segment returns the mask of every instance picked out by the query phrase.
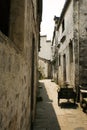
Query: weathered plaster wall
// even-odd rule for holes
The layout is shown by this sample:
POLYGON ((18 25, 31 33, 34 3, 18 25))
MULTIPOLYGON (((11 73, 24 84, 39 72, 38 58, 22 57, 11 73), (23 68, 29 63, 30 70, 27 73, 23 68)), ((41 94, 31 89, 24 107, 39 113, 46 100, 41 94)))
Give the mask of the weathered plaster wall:
POLYGON ((80 70, 79 74, 80 78, 79 80, 79 84, 87 84, 87 1, 86 0, 83 0, 79 1, 79 10, 80 8, 79 15, 79 72, 80 70))
POLYGON ((38 63, 39 71, 41 71, 43 79, 44 78, 51 78, 51 70, 50 72, 51 68, 51 64, 50 59, 51 61, 51 54, 52 56, 51 51, 51 44, 52 44, 50 40, 47 40, 47 36, 45 35, 44 35, 40 37, 40 46, 39 59, 39 63, 38 61, 39 65, 38 63))
POLYGON ((39 68, 38 66, 40 73, 41 71, 42 77, 43 78, 48 78, 48 63, 44 60, 39 59, 39 64, 38 62, 39 66, 39 68))
POLYGON ((39 57, 49 60, 51 60, 51 44, 52 44, 50 40, 47 40, 47 36, 41 36, 40 39, 40 45, 41 49, 40 47, 39 57))
POLYGON ((0 32, 0 130, 30 130, 31 125, 31 121, 33 121, 34 120, 36 103, 37 80, 38 77, 37 72, 37 59, 39 36, 39 22, 36 18, 37 18, 37 11, 36 13, 37 8, 35 3, 33 3, 37 1, 24 0, 20 1, 20 0, 13 1, 15 0, 11 0, 10 20, 9 27, 10 29, 9 34, 9 38, 0 32))
POLYGON ((75 65, 75 79, 74 83, 75 81, 75 86, 77 93, 77 99, 78 101, 79 89, 79 1, 77 0, 72 0, 74 1, 73 4, 73 11, 74 9, 73 14, 73 25, 74 33, 73 31, 74 37, 74 42, 73 40, 74 44, 74 51, 75 65))
MULTIPOLYGON (((70 63, 69 44, 71 40, 74 45, 73 40, 73 1, 71 1, 69 6, 64 16, 65 29, 62 33, 62 22, 59 28, 58 37, 58 44, 60 44, 60 48, 58 49, 58 53, 60 56, 60 60, 61 64, 59 65, 58 72, 58 82, 59 84, 63 84, 64 82, 64 72, 63 74, 64 69, 63 62, 64 62, 63 59, 64 53, 66 56, 66 81, 70 83, 72 85, 74 85, 75 75, 74 77, 75 72, 75 68, 74 65, 75 63, 74 58, 72 63, 70 63), (61 42, 61 40, 63 37, 64 35, 66 38, 64 42, 61 42)), ((74 50, 73 48, 73 52, 74 53, 74 50)), ((73 56, 75 55, 73 54, 73 56)))
POLYGON ((25 1, 27 0, 20 0, 22 1, 16 0, 11 0, 11 4, 10 9, 11 7, 10 12, 10 27, 9 36, 12 41, 14 41, 17 46, 18 47, 22 50, 24 47, 24 27, 25 17, 24 19, 25 15, 25 1))
POLYGON ((59 84, 63 83, 64 82, 63 75, 63 56, 65 53, 66 57, 66 80, 70 82, 70 84, 76 87, 77 95, 79 98, 79 85, 82 84, 82 85, 87 84, 87 43, 86 45, 87 39, 87 17, 86 8, 87 4, 86 0, 82 1, 84 0, 79 1, 77 0, 72 0, 66 11, 64 16, 65 22, 65 29, 63 33, 62 32, 62 24, 60 25, 58 37, 58 42, 60 45, 58 52, 61 57, 61 65, 59 66, 58 73, 59 84), (73 44, 73 61, 74 62, 70 63, 69 44, 71 40, 73 44), (60 42, 63 36, 66 36, 65 40, 62 42, 60 42))
POLYGON ((26 130, 28 129, 30 124, 29 125, 30 111, 30 94, 31 92, 29 84, 30 86, 29 76, 30 78, 29 72, 30 74, 29 66, 17 49, 16 49, 14 44, 9 40, 8 39, 7 37, 3 36, 4 35, 0 33, 0 70, 0 90, 0 130, 26 130))

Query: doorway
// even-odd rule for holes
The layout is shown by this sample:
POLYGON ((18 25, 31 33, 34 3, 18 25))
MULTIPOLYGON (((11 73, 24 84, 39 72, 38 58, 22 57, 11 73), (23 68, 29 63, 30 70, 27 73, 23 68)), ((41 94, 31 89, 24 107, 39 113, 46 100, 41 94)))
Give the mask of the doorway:
POLYGON ((64 53, 63 58, 63 77, 65 83, 66 81, 66 55, 64 53))
POLYGON ((33 124, 33 117, 34 103, 34 73, 35 67, 34 69, 35 59, 35 40, 34 35, 33 33, 32 40, 32 47, 31 52, 32 50, 31 54, 31 58, 32 56, 31 61, 31 70, 32 68, 31 75, 31 130, 32 130, 33 124))

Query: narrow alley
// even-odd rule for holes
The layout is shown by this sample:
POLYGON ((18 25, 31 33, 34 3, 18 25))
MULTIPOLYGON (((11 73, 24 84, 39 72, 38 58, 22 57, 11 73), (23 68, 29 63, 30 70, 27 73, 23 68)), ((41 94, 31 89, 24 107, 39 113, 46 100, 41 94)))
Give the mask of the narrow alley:
POLYGON ((57 93, 58 85, 53 82, 51 82, 51 80, 44 79, 46 80, 40 80, 38 96, 37 106, 36 111, 36 117, 35 121, 33 125, 33 130, 87 130, 87 114, 84 113, 81 108, 79 104, 80 103, 76 103, 75 105, 71 102, 67 102, 67 100, 63 99, 60 100, 61 105, 59 106, 58 107, 57 98, 57 93))

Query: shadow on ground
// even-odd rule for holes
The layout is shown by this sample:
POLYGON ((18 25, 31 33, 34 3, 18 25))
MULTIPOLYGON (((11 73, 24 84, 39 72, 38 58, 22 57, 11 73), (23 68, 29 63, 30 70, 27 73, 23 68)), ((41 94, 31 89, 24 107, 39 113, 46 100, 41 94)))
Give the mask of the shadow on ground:
POLYGON ((75 104, 69 101, 65 102, 62 102, 58 105, 62 108, 69 109, 77 109, 78 108, 78 104, 75 103, 75 104))
POLYGON ((57 117, 56 115, 52 104, 53 100, 48 98, 50 97, 49 96, 46 90, 45 86, 43 82, 40 82, 39 84, 38 99, 39 99, 39 96, 41 100, 38 100, 37 99, 37 104, 36 117, 35 121, 33 125, 33 130, 61 130, 61 129, 58 122, 57 117))

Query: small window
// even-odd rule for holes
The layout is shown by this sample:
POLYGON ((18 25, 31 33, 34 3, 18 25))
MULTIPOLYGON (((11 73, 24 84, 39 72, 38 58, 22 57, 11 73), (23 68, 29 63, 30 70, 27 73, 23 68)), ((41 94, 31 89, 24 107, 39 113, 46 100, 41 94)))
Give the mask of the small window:
POLYGON ((63 18, 62 25, 62 33, 65 29, 65 22, 63 18))
POLYGON ((74 62, 73 61, 73 47, 72 40, 69 44, 69 51, 70 63, 74 62))
POLYGON ((10 0, 0 0, 0 19, 1 17, 0 22, 0 29, 4 34, 8 36, 9 30, 9 23, 10 9, 10 0))
POLYGON ((59 53, 59 66, 61 66, 61 55, 59 53))

